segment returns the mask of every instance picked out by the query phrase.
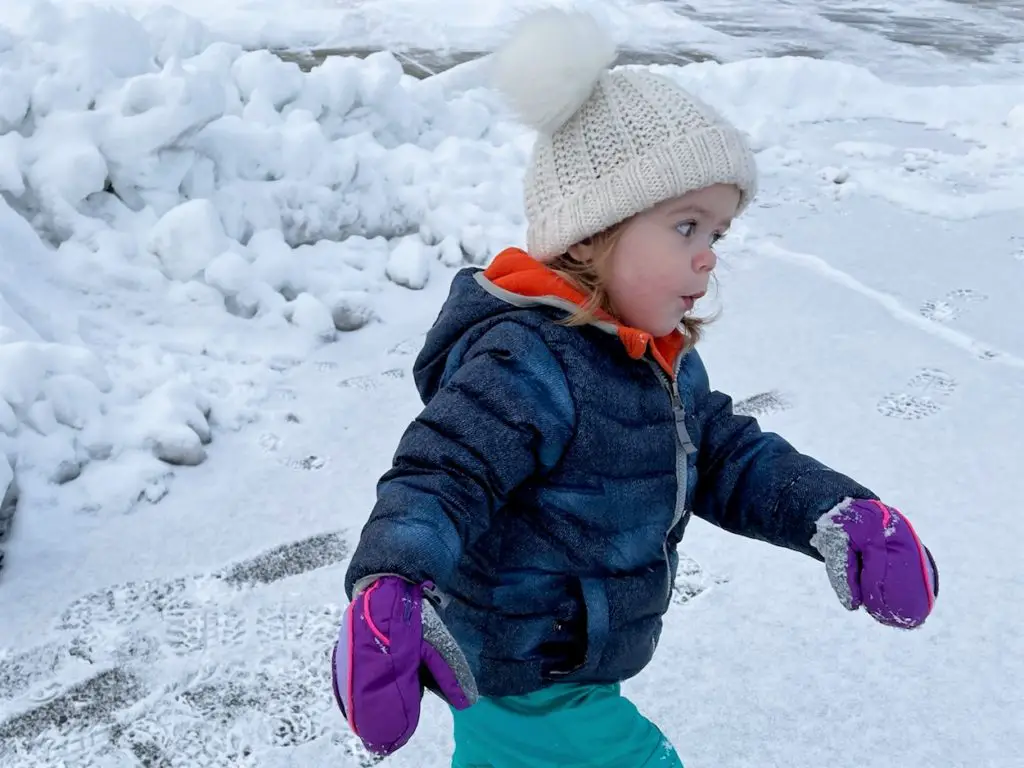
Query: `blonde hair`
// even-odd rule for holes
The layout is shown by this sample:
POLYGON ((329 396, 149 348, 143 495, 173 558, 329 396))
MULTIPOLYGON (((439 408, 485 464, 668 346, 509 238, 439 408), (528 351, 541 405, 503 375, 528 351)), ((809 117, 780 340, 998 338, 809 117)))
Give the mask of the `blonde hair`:
MULTIPOLYGON (((591 257, 585 261, 576 260, 568 253, 563 253, 549 262, 548 266, 587 296, 587 301, 561 323, 570 326, 585 325, 598 319, 597 314, 602 311, 616 317, 616 312, 606 288, 608 265, 625 225, 624 221, 589 238, 583 242, 592 248, 591 257)), ((686 338, 687 347, 692 347, 700 340, 704 327, 714 320, 714 316, 706 318, 686 316, 682 318, 680 329, 686 338)))

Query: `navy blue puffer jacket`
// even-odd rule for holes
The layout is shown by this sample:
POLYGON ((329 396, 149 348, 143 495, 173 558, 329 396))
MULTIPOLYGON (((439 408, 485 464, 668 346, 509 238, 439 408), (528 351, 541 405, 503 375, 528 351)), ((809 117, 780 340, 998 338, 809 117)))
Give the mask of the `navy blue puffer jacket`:
POLYGON ((801 453, 777 435, 761 431, 753 418, 733 414, 730 397, 710 389, 703 362, 693 349, 667 362, 651 339, 625 345, 622 330, 607 322, 572 328, 558 322, 573 305, 566 296, 572 289, 529 297, 507 287, 524 284, 523 271, 542 270, 549 286, 554 275, 519 250, 500 254, 488 270, 461 270, 415 364, 415 381, 426 407, 401 438, 391 469, 380 479, 377 501, 346 574, 346 590, 373 574, 394 573, 416 581, 432 579, 447 597, 441 615, 468 658, 482 696, 520 695, 554 682, 606 683, 625 680, 644 669, 657 645, 678 562, 676 550, 692 513, 729 531, 821 558, 809 543, 816 519, 846 497, 876 498, 869 490, 801 453))

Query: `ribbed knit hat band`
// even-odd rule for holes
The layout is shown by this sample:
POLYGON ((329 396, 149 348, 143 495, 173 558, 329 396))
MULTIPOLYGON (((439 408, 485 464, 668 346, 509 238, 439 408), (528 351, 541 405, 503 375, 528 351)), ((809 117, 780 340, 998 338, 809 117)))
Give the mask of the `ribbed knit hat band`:
POLYGON ((587 16, 546 9, 527 18, 494 57, 495 82, 525 123, 539 131, 525 179, 524 201, 528 226, 527 249, 536 259, 550 260, 571 246, 664 201, 716 183, 735 184, 741 191, 741 211, 756 194, 757 174, 754 157, 743 135, 714 109, 667 78, 641 69, 608 71, 616 50, 607 35, 587 16))

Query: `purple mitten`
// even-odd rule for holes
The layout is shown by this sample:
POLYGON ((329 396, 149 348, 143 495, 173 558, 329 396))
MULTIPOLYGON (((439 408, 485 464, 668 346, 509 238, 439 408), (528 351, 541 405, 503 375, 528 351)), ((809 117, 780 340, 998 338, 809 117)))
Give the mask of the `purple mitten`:
POLYGON ((898 510, 874 500, 848 499, 817 520, 817 531, 810 542, 823 556, 830 581, 841 602, 850 611, 862 606, 876 620, 885 625, 909 629, 921 626, 931 612, 938 593, 938 571, 931 554, 918 538, 911 524, 898 510))
POLYGON ((477 689, 466 659, 429 601, 437 594, 432 584, 414 584, 396 576, 382 576, 356 595, 345 611, 339 637, 332 655, 333 688, 336 700, 352 729, 369 751, 379 755, 389 755, 407 743, 418 725, 422 695, 426 685, 456 709, 465 709, 476 701, 477 689))

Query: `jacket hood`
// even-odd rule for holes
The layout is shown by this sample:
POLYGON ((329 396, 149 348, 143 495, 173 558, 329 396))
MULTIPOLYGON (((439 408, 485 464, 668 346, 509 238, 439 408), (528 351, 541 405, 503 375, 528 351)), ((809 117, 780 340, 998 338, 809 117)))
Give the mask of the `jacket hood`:
MULTIPOLYGON (((548 308, 554 320, 565 318, 586 302, 587 297, 562 276, 521 249, 510 248, 500 252, 486 269, 470 268, 459 271, 452 282, 450 291, 414 365, 414 379, 422 399, 425 403, 437 392, 452 349, 471 329, 483 323, 493 324, 507 314, 529 308, 548 308)), ((591 325, 618 337, 630 358, 639 359, 648 353, 669 376, 674 376, 674 363, 686 346, 686 338, 679 330, 658 339, 646 332, 624 325, 608 313, 600 311, 591 325)))

